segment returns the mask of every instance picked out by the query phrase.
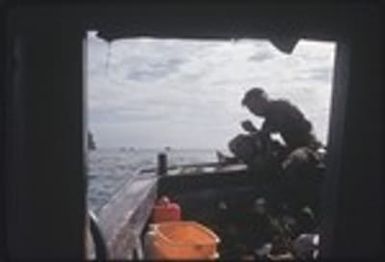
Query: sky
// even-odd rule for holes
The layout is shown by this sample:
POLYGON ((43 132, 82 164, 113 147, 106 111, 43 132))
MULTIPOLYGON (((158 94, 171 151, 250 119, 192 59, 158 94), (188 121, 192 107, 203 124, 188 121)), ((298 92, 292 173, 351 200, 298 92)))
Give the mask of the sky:
POLYGON ((85 51, 86 55, 85 69, 88 103, 88 127, 93 134, 98 147, 117 147, 160 148, 167 146, 174 148, 199 149, 226 149, 229 141, 238 134, 244 132, 239 123, 249 118, 258 128, 264 120, 252 115, 240 102, 245 92, 252 87, 263 87, 272 99, 287 99, 297 106, 313 124, 315 134, 325 144, 327 139, 335 49, 335 43, 303 40, 299 42, 291 55, 284 54, 274 47, 268 40, 258 39, 218 40, 189 40, 175 39, 133 38, 118 40, 109 43, 96 36, 95 32, 89 32, 85 51))

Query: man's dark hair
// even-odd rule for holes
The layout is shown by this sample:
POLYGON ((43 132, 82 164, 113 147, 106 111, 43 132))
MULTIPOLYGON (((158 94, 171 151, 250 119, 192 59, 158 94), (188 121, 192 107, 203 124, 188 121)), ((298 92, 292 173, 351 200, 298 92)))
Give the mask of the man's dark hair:
POLYGON ((263 89, 258 87, 253 87, 255 88, 252 88, 246 92, 242 100, 242 105, 246 105, 247 101, 250 100, 251 97, 261 98, 262 97, 266 97, 267 94, 266 93, 263 89))

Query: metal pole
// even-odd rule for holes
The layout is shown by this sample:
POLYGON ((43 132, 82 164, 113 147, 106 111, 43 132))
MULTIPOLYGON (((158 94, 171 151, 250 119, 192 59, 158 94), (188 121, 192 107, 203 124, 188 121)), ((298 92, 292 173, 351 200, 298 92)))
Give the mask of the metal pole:
POLYGON ((165 153, 159 153, 158 156, 158 168, 157 172, 159 176, 162 176, 167 174, 167 154, 165 153))

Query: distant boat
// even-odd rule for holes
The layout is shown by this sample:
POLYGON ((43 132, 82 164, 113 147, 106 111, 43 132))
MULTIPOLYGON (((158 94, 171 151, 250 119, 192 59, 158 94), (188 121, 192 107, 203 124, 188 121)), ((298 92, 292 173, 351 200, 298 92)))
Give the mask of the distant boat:
POLYGON ((165 147, 165 151, 171 151, 171 147, 167 146, 165 147))
POLYGON ((87 138, 88 144, 88 149, 91 150, 91 151, 96 150, 96 144, 94 140, 93 134, 89 131, 88 132, 88 140, 87 138))

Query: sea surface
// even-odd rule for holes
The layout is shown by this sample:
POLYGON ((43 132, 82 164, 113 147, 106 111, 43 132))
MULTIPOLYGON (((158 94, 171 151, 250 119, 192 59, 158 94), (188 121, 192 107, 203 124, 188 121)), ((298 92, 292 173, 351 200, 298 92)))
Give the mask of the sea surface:
POLYGON ((88 204, 88 208, 92 210, 97 214, 100 210, 111 198, 114 194, 118 192, 121 186, 132 177, 135 172, 142 168, 147 168, 156 167, 157 155, 160 152, 166 152, 168 159, 168 165, 191 164, 216 161, 216 157, 215 150, 207 149, 173 149, 165 151, 158 149, 139 149, 117 148, 100 148, 88 153, 88 191, 87 196, 88 204))

